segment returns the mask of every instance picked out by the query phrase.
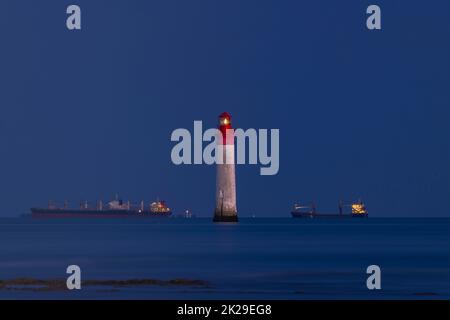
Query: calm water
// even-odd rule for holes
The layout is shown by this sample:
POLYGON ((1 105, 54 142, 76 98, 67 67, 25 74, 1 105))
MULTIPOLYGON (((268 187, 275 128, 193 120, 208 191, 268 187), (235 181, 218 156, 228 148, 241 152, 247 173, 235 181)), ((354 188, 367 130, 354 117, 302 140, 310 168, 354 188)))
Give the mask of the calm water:
POLYGON ((334 299, 412 298, 417 299, 437 298, 450 299, 450 219, 379 219, 375 218, 346 220, 259 219, 242 219, 240 223, 233 225, 213 224, 210 219, 122 220, 38 220, 18 219, 0 219, 0 280, 28 277, 39 279, 65 279, 67 265, 76 264, 81 267, 83 279, 115 279, 148 278, 165 280, 177 278, 208 280, 210 287, 168 286, 153 286, 112 290, 98 290, 94 288, 85 288, 77 292, 50 291, 44 292, 0 290, 0 298, 88 298, 213 299, 219 298, 242 299, 334 299), (375 292, 366 289, 366 267, 374 263, 382 268, 382 290, 375 292))

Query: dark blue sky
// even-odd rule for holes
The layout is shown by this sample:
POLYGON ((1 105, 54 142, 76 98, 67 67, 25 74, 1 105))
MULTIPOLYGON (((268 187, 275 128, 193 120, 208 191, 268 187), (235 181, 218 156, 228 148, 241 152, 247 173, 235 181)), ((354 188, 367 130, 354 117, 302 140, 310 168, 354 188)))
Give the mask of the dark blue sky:
POLYGON ((5 0, 0 2, 0 186, 1 216, 15 216, 37 205, 46 205, 48 199, 71 200, 76 204, 82 199, 111 198, 116 191, 133 200, 163 198, 177 211, 187 208, 201 216, 212 216, 214 204, 215 168, 208 166, 174 166, 170 159, 170 133, 178 127, 192 128, 194 120, 203 120, 207 127, 215 127, 217 114, 227 110, 234 116, 234 126, 244 128, 280 128, 280 172, 275 177, 259 176, 259 166, 237 167, 238 209, 241 216, 288 216, 293 202, 315 199, 321 212, 334 210, 338 199, 364 198, 372 216, 449 216, 450 168, 450 1, 372 1, 156 0, 152 1, 124 0, 69 1, 57 0, 5 0), (77 3, 82 9, 82 30, 74 33, 65 29, 66 6, 77 3), (366 29, 366 7, 377 3, 382 9, 382 30, 373 32, 366 29))

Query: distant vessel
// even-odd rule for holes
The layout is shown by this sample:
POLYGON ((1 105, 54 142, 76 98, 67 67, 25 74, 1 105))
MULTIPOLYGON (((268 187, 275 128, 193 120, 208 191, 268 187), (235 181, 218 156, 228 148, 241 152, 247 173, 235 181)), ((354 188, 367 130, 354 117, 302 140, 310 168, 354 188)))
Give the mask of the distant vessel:
POLYGON ((194 214, 189 210, 186 210, 182 213, 176 214, 175 217, 178 218, 185 218, 187 219, 196 218, 196 215, 194 214))
POLYGON ((158 201, 153 202, 146 207, 142 201, 137 205, 130 204, 131 201, 123 202, 117 195, 115 199, 107 203, 104 208, 102 200, 98 200, 95 207, 90 206, 87 201, 81 203, 79 208, 69 208, 67 201, 65 201, 63 207, 59 207, 50 200, 47 208, 31 208, 31 215, 35 218, 49 218, 96 217, 169 217, 172 213, 171 209, 166 205, 165 201, 158 201))
POLYGON ((339 203, 339 213, 318 213, 314 202, 312 202, 308 205, 295 204, 292 212, 291 213, 293 217, 298 218, 337 218, 368 217, 368 212, 364 203, 360 200, 349 204, 344 204, 341 200, 339 203), (352 210, 348 213, 344 213, 344 208, 349 206, 352 210))

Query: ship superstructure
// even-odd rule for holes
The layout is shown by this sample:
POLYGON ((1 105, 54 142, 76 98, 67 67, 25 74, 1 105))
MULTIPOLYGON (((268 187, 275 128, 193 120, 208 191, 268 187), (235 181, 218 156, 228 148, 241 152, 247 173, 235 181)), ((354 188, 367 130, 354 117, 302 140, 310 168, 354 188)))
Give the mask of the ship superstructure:
POLYGON ((104 205, 102 200, 98 200, 94 206, 86 201, 81 202, 79 208, 70 208, 67 201, 64 201, 64 205, 61 207, 51 200, 47 208, 31 208, 32 217, 166 217, 171 215, 172 213, 171 209, 167 206, 165 201, 157 200, 149 204, 145 205, 144 201, 140 201, 137 205, 128 201, 124 201, 117 196, 114 200, 110 201, 104 205))
POLYGON ((339 212, 337 213, 321 213, 317 212, 315 203, 311 202, 306 204, 295 204, 291 215, 296 218, 313 218, 317 217, 332 218, 355 217, 368 217, 368 212, 366 207, 364 203, 360 200, 355 202, 345 203, 343 201, 339 201, 339 206, 338 204, 339 212), (351 210, 348 213, 348 207, 351 210))

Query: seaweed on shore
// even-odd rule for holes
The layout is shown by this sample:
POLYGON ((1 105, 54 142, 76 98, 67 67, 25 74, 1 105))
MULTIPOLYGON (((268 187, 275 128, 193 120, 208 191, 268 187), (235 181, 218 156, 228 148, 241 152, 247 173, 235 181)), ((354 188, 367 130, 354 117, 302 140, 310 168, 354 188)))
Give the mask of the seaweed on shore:
MULTIPOLYGON (((142 278, 144 279, 111 280, 88 280, 82 281, 82 287, 101 287, 120 288, 135 287, 158 286, 185 286, 204 287, 208 287, 209 285, 208 281, 187 279, 179 279, 163 280, 142 278)), ((68 291, 65 280, 57 279, 50 279, 46 280, 30 278, 15 278, 17 279, 5 280, 0 280, 0 290, 31 291, 68 291)))

